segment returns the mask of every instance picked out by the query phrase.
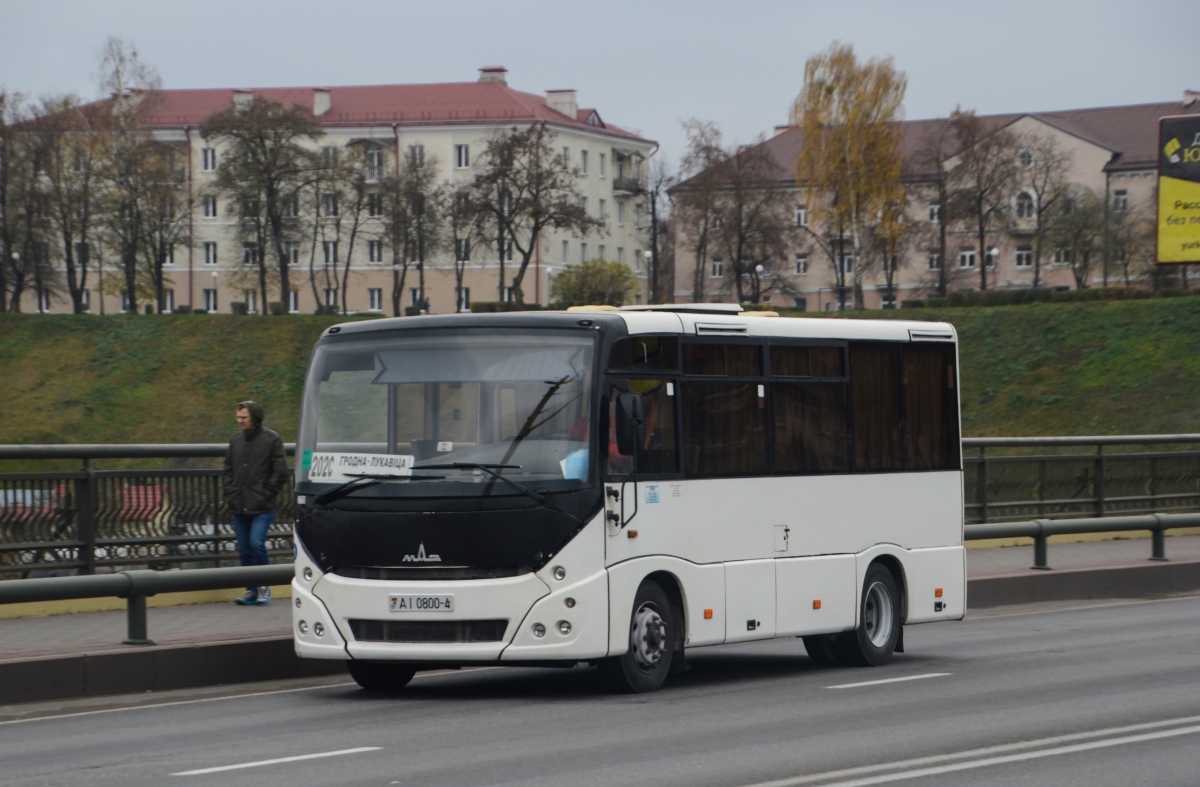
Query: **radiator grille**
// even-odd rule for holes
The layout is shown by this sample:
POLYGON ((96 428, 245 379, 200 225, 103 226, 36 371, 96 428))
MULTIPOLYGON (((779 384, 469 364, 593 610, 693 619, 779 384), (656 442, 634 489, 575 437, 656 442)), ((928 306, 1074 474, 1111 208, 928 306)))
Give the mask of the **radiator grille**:
POLYGON ((331 573, 349 578, 376 580, 426 581, 471 580, 512 577, 530 573, 530 569, 526 567, 500 567, 496 568, 478 567, 447 566, 427 568, 395 567, 333 567, 331 573))
POLYGON ((507 619, 485 620, 432 621, 403 621, 352 619, 348 621, 355 640, 365 642, 426 643, 465 643, 502 641, 508 623, 507 619))

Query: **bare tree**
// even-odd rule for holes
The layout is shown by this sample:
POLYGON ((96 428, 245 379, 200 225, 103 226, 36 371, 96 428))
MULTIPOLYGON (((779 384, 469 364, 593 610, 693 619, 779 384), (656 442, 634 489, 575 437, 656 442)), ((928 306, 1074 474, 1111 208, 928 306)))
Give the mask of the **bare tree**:
POLYGON ((470 189, 465 187, 455 191, 446 197, 445 210, 446 227, 448 234, 448 245, 453 254, 455 286, 455 312, 461 312, 466 304, 464 297, 464 276, 474 251, 483 241, 486 228, 487 211, 479 209, 473 204, 470 189))
POLYGON ((382 236, 393 252, 393 258, 399 267, 394 283, 392 297, 394 313, 399 317, 401 295, 410 266, 415 263, 417 268, 419 301, 426 300, 424 262, 437 254, 445 243, 446 233, 443 189, 437 183, 437 161, 431 156, 421 161, 411 155, 402 161, 397 174, 384 179, 380 189, 384 202, 382 236))
POLYGON ((549 230, 569 232, 579 237, 604 229, 604 222, 588 214, 576 185, 580 172, 569 166, 561 153, 555 151, 555 134, 543 123, 536 123, 523 130, 513 129, 495 134, 489 140, 482 156, 472 191, 475 203, 488 216, 494 232, 501 265, 501 300, 503 300, 503 269, 506 243, 511 242, 519 258, 512 282, 513 294, 517 303, 524 303, 522 283, 527 270, 536 253, 543 233, 549 230))
POLYGON ((1102 257, 1105 225, 1105 208, 1103 199, 1089 189, 1075 188, 1059 200, 1056 217, 1053 226, 1052 240, 1065 262, 1070 264, 1077 289, 1086 289, 1098 257, 1102 257))
POLYGON ((688 146, 680 162, 680 184, 673 191, 675 201, 674 214, 678 229, 686 239, 695 263, 692 282, 692 302, 703 302, 705 298, 708 259, 721 175, 721 167, 728 155, 724 148, 720 132, 714 124, 693 119, 682 123, 688 138, 688 146))
POLYGON ((1141 205, 1129 204, 1119 209, 1111 206, 1107 214, 1105 239, 1106 249, 1106 273, 1108 264, 1114 265, 1125 286, 1132 286, 1135 280, 1143 278, 1155 264, 1155 230, 1152 211, 1141 205))
POLYGON ((640 195, 648 209, 649 223, 646 228, 648 256, 647 263, 648 303, 663 303, 668 301, 667 292, 674 292, 673 271, 664 271, 664 246, 666 241, 667 223, 665 212, 667 205, 667 191, 675 182, 664 159, 658 157, 651 165, 648 184, 642 186, 640 195))
POLYGON ((294 239, 298 217, 292 215, 289 208, 300 194, 314 179, 318 164, 308 145, 320 140, 324 132, 316 124, 307 110, 299 106, 286 109, 280 104, 256 96, 243 104, 214 114, 201 127, 201 138, 225 146, 225 153, 217 171, 216 188, 236 206, 254 205, 261 214, 266 237, 276 258, 281 301, 286 304, 290 301, 289 257, 286 245, 294 239))
POLYGON ((950 122, 958 148, 955 164, 950 172, 950 189, 954 215, 973 227, 979 244, 978 259, 981 292, 987 289, 988 254, 987 236, 1004 229, 1010 216, 1009 201, 1016 184, 1017 139, 1010 131, 989 129, 972 111, 957 110, 951 115, 950 122))
POLYGON ((1060 147, 1052 137, 1046 134, 1027 133, 1013 137, 1013 143, 1017 151, 1016 181, 1031 197, 1032 205, 1024 206, 1024 202, 1018 195, 1017 221, 1032 217, 1034 228, 1033 271, 1033 288, 1040 286, 1044 244, 1052 231, 1051 220, 1060 200, 1068 189, 1067 178, 1071 168, 1071 155, 1060 147), (1022 211, 1032 211, 1032 216, 1021 216, 1022 211))

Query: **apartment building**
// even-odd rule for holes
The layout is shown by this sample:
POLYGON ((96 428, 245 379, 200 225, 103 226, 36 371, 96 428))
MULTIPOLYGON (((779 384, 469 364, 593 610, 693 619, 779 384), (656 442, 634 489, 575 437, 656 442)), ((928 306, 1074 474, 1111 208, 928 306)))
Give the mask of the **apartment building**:
MULTIPOLYGON (((554 135, 554 145, 581 174, 575 185, 589 214, 605 222, 602 229, 582 238, 558 231, 544 232, 522 285, 526 303, 549 303, 552 277, 566 267, 597 257, 627 264, 644 279, 645 228, 639 226, 641 190, 656 143, 605 121, 597 109, 579 106, 576 90, 557 89, 535 94, 510 88, 504 66, 482 67, 475 82, 304 88, 162 90, 141 114, 141 121, 158 140, 186 149, 187 187, 195 202, 187 242, 175 248, 166 265, 167 309, 183 306, 228 314, 234 302, 245 303, 251 313, 264 310, 252 274, 255 251, 237 240, 237 216, 212 189, 225 153, 221 145, 203 139, 198 129, 211 115, 257 98, 307 109, 324 134, 315 144, 329 155, 367 155, 369 178, 394 171, 402 157, 413 157, 438 168, 437 182, 454 187, 469 184, 490 138, 497 133, 543 123, 554 135)), ((350 267, 344 295, 349 311, 392 313, 392 294, 400 276, 392 250, 378 237, 378 213, 368 209, 367 227, 351 252, 344 243, 307 239, 290 245, 290 312, 312 313, 318 304, 340 304, 339 281, 330 282, 323 272, 328 266, 350 267), (323 273, 310 277, 310 266, 323 273)), ((468 253, 461 291, 454 275, 455 261, 466 253, 446 248, 419 262, 424 269, 424 291, 419 287, 417 262, 408 263, 400 308, 417 307, 436 314, 469 309, 471 302, 508 300, 520 256, 506 248, 506 291, 499 290, 499 253, 481 246, 468 253)), ((105 312, 121 312, 124 296, 106 295, 105 312)), ((50 311, 70 311, 65 294, 53 296, 50 311)), ((92 312, 101 311, 95 286, 86 296, 92 312)))
MULTIPOLYGON (((979 266, 987 266, 988 289, 1012 289, 1033 287, 1039 193, 1033 182, 1038 153, 1046 144, 1065 159, 1068 191, 1059 206, 1087 190, 1101 199, 1110 214, 1133 212, 1152 219, 1155 208, 1159 118, 1200 113, 1200 93, 1186 91, 1182 101, 1136 105, 985 116, 979 117, 987 134, 1005 131, 1026 144, 1014 147, 1016 178, 997 228, 988 232, 981 248, 975 228, 964 221, 947 221, 946 260, 940 260, 938 170, 953 169, 962 151, 948 147, 938 168, 935 140, 947 138, 948 119, 904 121, 900 145, 908 231, 895 259, 871 259, 861 265, 865 308, 896 308, 906 300, 932 295, 941 265, 951 290, 980 289, 979 266)), ((796 182, 795 163, 804 143, 797 128, 779 127, 773 137, 762 143, 774 164, 775 176, 787 195, 783 209, 797 231, 790 235, 793 247, 766 265, 772 286, 762 300, 777 306, 815 311, 837 310, 842 302, 838 289, 848 287, 854 262, 849 238, 841 244, 827 237, 824 244, 814 243, 805 186, 796 182), (835 265, 842 265, 845 277, 837 276, 835 265)), ((704 301, 732 300, 729 261, 716 249, 698 261, 685 236, 677 245, 675 301, 688 302, 694 298, 693 273, 700 264, 707 284, 704 301)), ((1074 289, 1080 284, 1068 250, 1043 241, 1037 275, 1039 288, 1074 289)), ((1110 285, 1124 283, 1121 260, 1110 259, 1094 266, 1085 285, 1100 287, 1107 272, 1110 285)), ((1144 280, 1148 259, 1141 260, 1139 276, 1144 280)))

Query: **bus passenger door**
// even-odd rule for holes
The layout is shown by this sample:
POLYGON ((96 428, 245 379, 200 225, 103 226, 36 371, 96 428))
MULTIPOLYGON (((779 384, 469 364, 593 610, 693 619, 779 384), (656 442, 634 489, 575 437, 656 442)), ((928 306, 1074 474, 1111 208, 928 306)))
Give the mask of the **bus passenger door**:
POLYGON ((775 598, 776 594, 775 561, 770 559, 730 562, 725 564, 726 610, 726 643, 772 638, 775 634, 776 622, 775 598))

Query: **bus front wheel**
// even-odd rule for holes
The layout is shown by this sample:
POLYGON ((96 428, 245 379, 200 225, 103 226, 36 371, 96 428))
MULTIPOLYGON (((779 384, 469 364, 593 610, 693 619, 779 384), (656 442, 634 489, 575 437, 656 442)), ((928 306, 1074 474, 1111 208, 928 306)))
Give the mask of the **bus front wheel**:
POLYGON ((671 669, 677 636, 675 615, 669 598, 660 586, 652 581, 645 581, 639 588, 634 600, 629 636, 629 648, 625 654, 603 660, 600 665, 601 673, 612 690, 628 693, 642 693, 659 690, 671 669))
POLYGON ((900 593, 895 577, 886 567, 877 563, 870 566, 865 575, 859 613, 859 626, 854 630, 838 635, 834 643, 839 660, 844 663, 865 666, 878 666, 888 663, 895 651, 902 626, 900 593))
POLYGON ((347 664, 348 671, 353 679, 365 690, 380 693, 394 693, 400 691, 411 681, 415 674, 415 670, 398 663, 351 660, 347 664))

